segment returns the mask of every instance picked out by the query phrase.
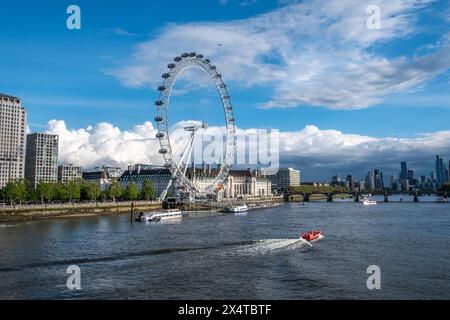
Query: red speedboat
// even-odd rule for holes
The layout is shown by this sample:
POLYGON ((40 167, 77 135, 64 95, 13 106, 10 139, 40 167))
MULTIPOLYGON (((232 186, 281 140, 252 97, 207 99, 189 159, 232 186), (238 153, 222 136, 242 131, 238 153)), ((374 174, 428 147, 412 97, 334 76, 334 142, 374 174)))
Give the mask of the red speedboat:
POLYGON ((314 230, 304 233, 302 233, 301 238, 309 242, 314 242, 322 239, 323 238, 322 231, 320 230, 314 230))

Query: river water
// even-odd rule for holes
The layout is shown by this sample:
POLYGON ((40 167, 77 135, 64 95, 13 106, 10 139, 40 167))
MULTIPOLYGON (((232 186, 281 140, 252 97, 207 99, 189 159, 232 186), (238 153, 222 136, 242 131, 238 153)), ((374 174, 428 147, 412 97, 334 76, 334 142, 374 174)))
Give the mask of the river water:
POLYGON ((352 202, 332 203, 315 202, 302 207, 294 202, 279 207, 249 212, 247 216, 221 215, 188 215, 179 223, 130 223, 128 216, 109 216, 24 222, 12 224, 0 224, 0 299, 333 299, 450 299, 450 204, 438 204, 431 201, 418 203, 406 202, 394 202, 367 207, 352 202), (310 247, 296 240, 301 231, 321 228, 326 238, 310 247), (69 291, 65 282, 69 276, 66 272, 69 265, 77 265, 81 271, 81 290, 69 291), (368 265, 378 265, 381 271, 381 290, 367 289, 368 265))

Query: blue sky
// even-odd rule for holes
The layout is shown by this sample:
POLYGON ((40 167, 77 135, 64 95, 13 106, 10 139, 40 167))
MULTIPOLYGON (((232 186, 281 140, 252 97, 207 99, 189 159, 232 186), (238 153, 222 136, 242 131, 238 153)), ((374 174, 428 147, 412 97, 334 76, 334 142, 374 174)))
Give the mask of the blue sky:
MULTIPOLYGON (((32 131, 47 130, 50 119, 63 120, 68 130, 76 130, 107 122, 125 131, 153 119, 157 85, 167 63, 181 52, 193 50, 204 53, 214 60, 231 90, 239 128, 277 128, 282 131, 297 132, 312 124, 322 130, 335 130, 350 135, 369 136, 376 139, 396 138, 415 139, 423 134, 449 130, 450 108, 449 39, 450 11, 448 2, 423 0, 409 1, 334 1, 246 1, 242 0, 154 1, 26 1, 1 1, 0 12, 4 13, 0 22, 0 38, 3 44, 0 53, 0 91, 21 97, 29 112, 29 125, 32 131), (380 5, 382 16, 382 29, 377 31, 366 29, 365 22, 368 16, 364 8, 373 3, 380 5), (71 4, 79 4, 82 14, 82 30, 69 31, 66 27, 66 8, 71 4)), ((175 108, 182 108, 174 122, 190 114, 189 107, 196 104, 201 115, 201 105, 215 103, 214 90, 202 81, 195 87, 195 75, 187 77, 179 86, 193 89, 174 98, 175 108)), ((286 158, 296 158, 298 154, 287 154, 286 158)), ((445 145, 436 150, 449 150, 445 145)))

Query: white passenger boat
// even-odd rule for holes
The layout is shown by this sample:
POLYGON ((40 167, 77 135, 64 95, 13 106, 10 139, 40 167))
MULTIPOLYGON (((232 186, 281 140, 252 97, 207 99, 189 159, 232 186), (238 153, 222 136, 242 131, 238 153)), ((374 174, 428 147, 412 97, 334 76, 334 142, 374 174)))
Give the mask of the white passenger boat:
POLYGON ((232 207, 228 207, 223 209, 222 212, 229 213, 234 213, 236 214, 246 212, 248 211, 248 206, 244 204, 244 205, 232 207))
POLYGON ((364 206, 377 205, 377 201, 370 199, 369 196, 363 196, 363 200, 362 201, 364 206))
POLYGON ((448 201, 448 199, 444 197, 437 197, 435 202, 438 203, 447 203, 448 201))
POLYGON ((177 219, 181 219, 182 217, 182 213, 180 210, 176 209, 168 209, 170 210, 166 210, 155 212, 140 212, 136 219, 137 221, 146 222, 157 222, 161 221, 177 219))

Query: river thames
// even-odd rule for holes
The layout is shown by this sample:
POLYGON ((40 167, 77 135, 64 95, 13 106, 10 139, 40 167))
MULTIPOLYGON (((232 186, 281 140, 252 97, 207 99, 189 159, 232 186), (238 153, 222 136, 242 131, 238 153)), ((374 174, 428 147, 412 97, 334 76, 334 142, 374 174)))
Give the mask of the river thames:
POLYGON ((366 207, 352 202, 333 203, 313 202, 305 206, 289 203, 276 208, 251 211, 245 216, 223 215, 204 215, 186 216, 178 223, 130 223, 128 215, 48 220, 0 224, 0 299, 450 299, 450 204, 433 203, 430 199, 415 203, 405 201, 366 207), (321 228, 326 238, 310 247, 295 240, 302 231, 321 228), (81 271, 81 290, 70 291, 67 287, 67 267, 77 265, 81 271), (381 290, 367 289, 367 267, 375 264, 381 269, 381 290))

